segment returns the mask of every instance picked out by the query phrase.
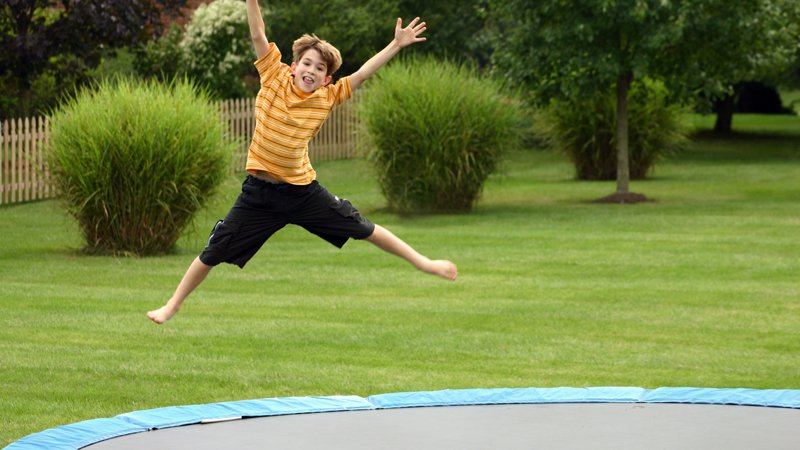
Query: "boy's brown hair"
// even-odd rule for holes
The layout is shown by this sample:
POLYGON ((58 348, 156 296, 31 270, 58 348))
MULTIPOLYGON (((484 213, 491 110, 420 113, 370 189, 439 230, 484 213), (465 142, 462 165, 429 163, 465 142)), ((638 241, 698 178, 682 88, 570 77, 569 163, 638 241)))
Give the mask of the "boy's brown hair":
POLYGON ((298 62, 307 51, 311 49, 317 50, 320 54, 327 67, 327 75, 331 75, 339 69, 342 63, 342 59, 339 51, 332 45, 326 41, 319 38, 315 35, 305 34, 293 42, 292 50, 294 62, 298 62))

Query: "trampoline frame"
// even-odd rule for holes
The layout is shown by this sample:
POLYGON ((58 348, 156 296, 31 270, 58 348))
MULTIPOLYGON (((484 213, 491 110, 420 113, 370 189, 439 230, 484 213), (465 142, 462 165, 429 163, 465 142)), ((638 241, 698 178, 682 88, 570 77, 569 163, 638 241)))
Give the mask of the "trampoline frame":
POLYGON ((767 390, 736 388, 663 387, 651 390, 637 387, 594 387, 582 388, 561 387, 557 388, 517 388, 449 390, 379 394, 364 398, 359 396, 285 397, 168 407, 130 412, 110 418, 93 419, 53 428, 29 435, 7 446, 4 450, 57 449, 78 449, 103 441, 131 434, 186 425, 259 417, 314 413, 420 407, 517 404, 596 403, 677 403, 774 407, 800 409, 800 390, 767 390))

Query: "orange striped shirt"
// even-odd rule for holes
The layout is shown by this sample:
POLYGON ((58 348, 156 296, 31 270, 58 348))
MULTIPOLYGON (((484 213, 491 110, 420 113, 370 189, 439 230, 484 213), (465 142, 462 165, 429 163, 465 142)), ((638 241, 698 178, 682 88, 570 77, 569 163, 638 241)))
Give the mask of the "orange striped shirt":
POLYGON ((246 168, 248 172, 254 174, 262 170, 275 178, 291 184, 302 185, 310 184, 316 177, 316 173, 311 165, 308 155, 308 143, 316 135, 332 108, 350 98, 352 93, 349 77, 343 77, 334 84, 322 87, 311 93, 305 93, 295 87, 290 67, 281 62, 281 53, 274 43, 270 43, 269 52, 254 63, 260 75, 261 87, 256 100, 256 123, 252 141, 249 147, 246 168))

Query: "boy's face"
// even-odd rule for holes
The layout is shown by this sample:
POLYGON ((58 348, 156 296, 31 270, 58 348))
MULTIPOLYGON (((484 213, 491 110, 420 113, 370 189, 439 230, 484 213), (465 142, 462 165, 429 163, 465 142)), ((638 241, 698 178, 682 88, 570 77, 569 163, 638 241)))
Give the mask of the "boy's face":
POLYGON ((328 84, 332 80, 332 76, 327 74, 327 65, 322 58, 319 52, 314 49, 309 49, 301 56, 300 60, 292 63, 291 70, 294 77, 293 83, 296 87, 304 92, 309 93, 313 92, 317 89, 328 84))

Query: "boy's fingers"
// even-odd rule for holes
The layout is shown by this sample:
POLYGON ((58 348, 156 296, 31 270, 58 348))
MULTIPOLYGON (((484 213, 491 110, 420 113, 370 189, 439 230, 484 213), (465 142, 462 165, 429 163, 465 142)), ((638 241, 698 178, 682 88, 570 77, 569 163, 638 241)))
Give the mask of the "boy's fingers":
POLYGON ((398 17, 397 22, 396 28, 399 30, 410 31, 414 34, 414 42, 418 42, 426 40, 426 38, 419 38, 418 36, 427 30, 426 22, 420 22, 420 17, 415 17, 404 29, 402 26, 402 18, 398 17))

